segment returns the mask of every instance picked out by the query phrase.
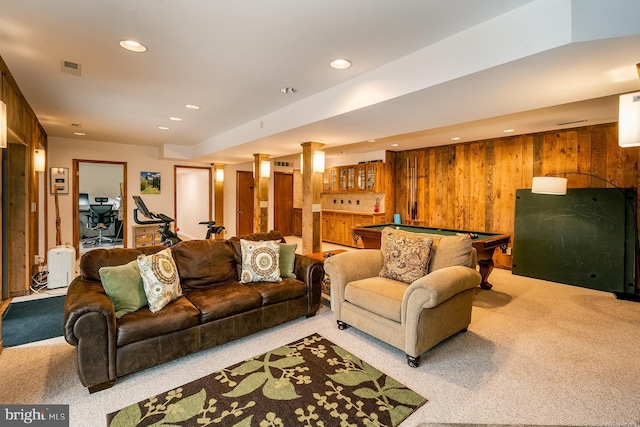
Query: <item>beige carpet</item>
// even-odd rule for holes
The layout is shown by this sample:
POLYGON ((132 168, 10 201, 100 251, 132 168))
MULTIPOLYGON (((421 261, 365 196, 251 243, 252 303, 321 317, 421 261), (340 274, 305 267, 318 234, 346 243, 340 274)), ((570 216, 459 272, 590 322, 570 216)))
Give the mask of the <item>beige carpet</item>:
POLYGON ((271 349, 316 332, 365 360, 427 398, 428 402, 401 425, 409 427, 434 423, 457 423, 627 426, 640 424, 640 303, 619 300, 607 293, 513 276, 508 271, 495 269, 491 277, 494 291, 477 290, 472 320, 468 333, 457 335, 425 354, 419 369, 408 368, 402 352, 367 336, 352 328, 342 332, 336 328, 331 312, 326 311, 311 319, 301 319, 238 341, 119 379, 113 388, 91 395, 80 385, 76 377, 73 348, 59 338, 3 350, 0 356, 0 403, 70 403, 71 426, 103 426, 106 421, 106 414, 271 349))

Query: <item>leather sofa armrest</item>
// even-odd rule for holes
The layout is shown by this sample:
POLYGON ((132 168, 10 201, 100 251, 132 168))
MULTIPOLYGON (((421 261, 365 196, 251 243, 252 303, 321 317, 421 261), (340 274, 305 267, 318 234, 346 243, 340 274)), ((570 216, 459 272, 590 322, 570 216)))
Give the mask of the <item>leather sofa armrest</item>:
POLYGON ((481 281, 481 276, 479 272, 474 269, 464 266, 450 266, 435 271, 426 275, 412 283, 405 292, 403 297, 401 317, 403 324, 407 324, 418 319, 423 308, 432 308, 460 293, 478 286, 481 281))
POLYGON ((114 381, 116 377, 116 318, 113 304, 100 283, 81 280, 80 277, 76 277, 69 286, 64 307, 64 335, 67 342, 76 347, 77 367, 81 381, 90 391, 99 389, 101 385, 114 381))
POLYGON ((295 274, 297 278, 306 284, 308 289, 308 315, 314 314, 319 309, 321 297, 321 286, 325 273, 322 261, 313 258, 298 254, 295 254, 294 274, 295 274))

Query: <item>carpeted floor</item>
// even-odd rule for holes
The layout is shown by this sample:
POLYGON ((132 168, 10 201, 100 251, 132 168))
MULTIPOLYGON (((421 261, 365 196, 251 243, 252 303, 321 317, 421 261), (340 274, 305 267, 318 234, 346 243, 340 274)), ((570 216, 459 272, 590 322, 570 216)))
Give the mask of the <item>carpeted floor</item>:
POLYGON ((467 424, 628 426, 640 425, 640 326, 640 303, 618 300, 608 293, 514 276, 509 271, 495 269, 490 278, 494 288, 490 291, 477 289, 469 332, 456 335, 425 354, 418 369, 409 369, 402 352, 352 328, 342 331, 337 328, 331 312, 327 310, 311 319, 299 319, 261 333, 119 379, 113 388, 89 395, 77 379, 74 350, 60 338, 4 349, 0 355, 0 403, 70 403, 71 426, 104 426, 106 414, 207 375, 305 336, 318 333, 348 351, 357 355, 429 400, 402 423, 402 427, 436 424, 467 424))
POLYGON ((65 295, 19 302, 13 302, 9 304, 2 317, 2 341, 4 347, 12 347, 32 342, 44 340, 55 337, 62 336, 63 330, 63 312, 65 295))

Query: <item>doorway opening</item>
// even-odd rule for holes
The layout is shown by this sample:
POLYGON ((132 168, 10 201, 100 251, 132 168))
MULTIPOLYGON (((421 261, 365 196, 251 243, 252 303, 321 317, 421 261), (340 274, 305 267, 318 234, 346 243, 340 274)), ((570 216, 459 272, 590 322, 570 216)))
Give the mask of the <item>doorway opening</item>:
POLYGON ((212 219, 212 171, 210 167, 185 166, 175 166, 174 171, 175 175, 174 179, 176 184, 176 193, 174 210, 176 214, 175 221, 176 230, 180 238, 184 240, 202 239, 205 237, 207 229, 198 222, 208 221, 212 219))
POLYGON ((73 159, 73 174, 77 179, 73 180, 73 236, 74 246, 78 257, 89 250, 102 247, 127 247, 127 184, 126 180, 127 172, 127 162, 100 161, 73 159))

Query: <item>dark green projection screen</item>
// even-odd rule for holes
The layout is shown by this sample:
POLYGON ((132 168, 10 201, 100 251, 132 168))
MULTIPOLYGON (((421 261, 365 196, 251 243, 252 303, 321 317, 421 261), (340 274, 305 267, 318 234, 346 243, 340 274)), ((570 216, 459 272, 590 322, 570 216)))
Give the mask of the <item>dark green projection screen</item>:
POLYGON ((610 188, 568 189, 565 196, 533 194, 530 189, 521 189, 516 191, 516 205, 513 252, 513 274, 622 294, 635 292, 635 224, 634 220, 635 190, 610 188))

